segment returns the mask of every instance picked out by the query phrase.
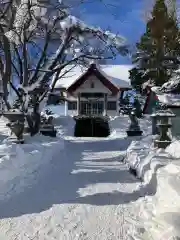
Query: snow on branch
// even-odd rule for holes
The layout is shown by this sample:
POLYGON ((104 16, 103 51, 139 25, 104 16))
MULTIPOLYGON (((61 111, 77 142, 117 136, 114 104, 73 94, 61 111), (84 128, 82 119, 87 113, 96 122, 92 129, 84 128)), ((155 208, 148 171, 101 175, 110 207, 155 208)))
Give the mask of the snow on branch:
POLYGON ((164 83, 160 89, 161 92, 168 93, 179 93, 180 91, 180 76, 177 72, 177 74, 171 78, 168 82, 164 83))
POLYGON ((31 35, 32 32, 34 32, 33 36, 40 37, 41 37, 42 33, 44 30, 46 26, 54 28, 54 22, 57 22, 57 20, 60 20, 67 16, 67 12, 65 9, 61 8, 59 3, 55 0, 53 2, 49 0, 44 2, 39 0, 22 0, 18 3, 20 4, 15 4, 14 8, 14 12, 15 16, 13 24, 13 28, 6 32, 6 36, 8 37, 10 41, 15 43, 16 44, 21 44, 24 40, 24 31, 28 32, 31 35))
POLYGON ((12 58, 12 67, 19 81, 18 90, 21 96, 26 96, 26 105, 29 98, 29 94, 33 96, 35 90, 40 100, 48 90, 48 85, 54 73, 62 75, 62 70, 68 65, 82 65, 89 64, 93 61, 114 58, 119 54, 124 55, 128 53, 128 47, 126 44, 126 40, 121 36, 101 29, 96 27, 90 26, 74 16, 70 15, 69 13, 62 3, 57 0, 49 0, 45 1, 37 0, 22 0, 16 3, 15 0, 12 0, 13 7, 13 16, 7 14, 6 17, 11 16, 12 24, 8 27, 4 27, 4 34, 10 43, 13 49, 12 58))

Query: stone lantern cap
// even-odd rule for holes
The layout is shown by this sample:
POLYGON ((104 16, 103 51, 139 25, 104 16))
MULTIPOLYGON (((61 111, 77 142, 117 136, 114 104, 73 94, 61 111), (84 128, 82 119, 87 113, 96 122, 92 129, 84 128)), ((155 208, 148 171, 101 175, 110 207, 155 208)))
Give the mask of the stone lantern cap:
POLYGON ((157 112, 152 114, 151 117, 176 117, 176 115, 170 110, 161 110, 157 112))

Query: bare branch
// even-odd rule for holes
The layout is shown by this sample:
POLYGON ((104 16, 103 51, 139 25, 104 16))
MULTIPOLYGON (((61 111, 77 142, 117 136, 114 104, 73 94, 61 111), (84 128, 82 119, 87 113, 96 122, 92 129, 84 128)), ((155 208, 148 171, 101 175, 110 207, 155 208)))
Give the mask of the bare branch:
MULTIPOLYGON (((30 102, 29 94, 32 98, 37 97, 32 101, 37 104, 41 102, 48 93, 52 92, 59 77, 65 77, 68 71, 65 68, 69 65, 88 64, 93 60, 97 60, 112 59, 118 54, 126 53, 126 48, 122 38, 118 35, 96 28, 87 25, 75 17, 70 15, 64 5, 58 3, 58 2, 48 3, 40 1, 28 0, 24 1, 20 0, 15 5, 11 5, 13 0, 10 0, 10 4, 8 8, 3 8, 2 13, 0 8, 0 19, 3 18, 3 34, 9 44, 8 51, 5 51, 4 42, 0 39, 0 43, 3 42, 3 47, 2 49, 4 57, 0 59, 4 64, 4 58, 13 69, 13 72, 9 71, 10 76, 6 79, 10 85, 16 93, 18 97, 22 97, 23 103, 21 107, 26 106, 27 109, 30 102), (18 88, 13 85, 11 78, 14 73, 17 75, 19 83, 18 88), (56 75, 52 84, 51 89, 49 89, 49 82, 54 73, 56 75), (13 47, 14 53, 11 55, 11 47, 13 47), (6 21, 10 16, 10 22, 6 21)), ((7 75, 7 65, 4 69, 7 75)))
POLYGON ((14 50, 16 54, 17 59, 19 67, 19 71, 20 83, 23 84, 23 63, 20 55, 18 50, 16 46, 14 44, 14 50))

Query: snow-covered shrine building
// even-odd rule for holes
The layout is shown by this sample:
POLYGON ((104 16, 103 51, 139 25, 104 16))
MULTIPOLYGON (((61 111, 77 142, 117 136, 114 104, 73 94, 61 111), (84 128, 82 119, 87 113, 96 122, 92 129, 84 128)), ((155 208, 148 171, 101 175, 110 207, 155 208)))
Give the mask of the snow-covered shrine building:
MULTIPOLYGON (((64 92, 64 95, 67 101, 65 101, 65 115, 109 115, 113 116, 118 115, 119 111, 119 100, 122 92, 131 88, 129 77, 129 70, 133 67, 129 65, 99 65, 92 63, 88 68, 83 66, 68 66, 68 68, 63 70, 67 73, 58 80, 55 86, 55 92, 64 92)), ((63 75, 63 73, 60 74, 63 75)))

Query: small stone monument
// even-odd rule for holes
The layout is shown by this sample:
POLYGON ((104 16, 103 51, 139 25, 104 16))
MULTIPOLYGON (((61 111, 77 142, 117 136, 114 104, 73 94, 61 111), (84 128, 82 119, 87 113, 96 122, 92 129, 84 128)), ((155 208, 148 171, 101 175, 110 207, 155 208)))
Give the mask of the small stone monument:
POLYGON ((41 134, 45 136, 56 137, 57 132, 54 127, 52 121, 53 121, 53 117, 52 116, 48 116, 47 120, 46 118, 43 118, 43 123, 42 121, 40 130, 41 134))
POLYGON ((175 113, 174 115, 170 110, 161 110, 154 114, 155 117, 156 115, 158 130, 159 128, 159 133, 158 137, 154 140, 154 146, 156 147, 165 149, 172 141, 171 133, 170 129, 172 125, 170 122, 170 118, 175 117, 175 113))
POLYGON ((126 131, 128 136, 141 136, 143 132, 141 130, 139 125, 138 120, 135 113, 135 109, 131 109, 131 111, 129 113, 129 117, 131 122, 130 123, 129 129, 126 131))
POLYGON ((3 113, 3 116, 9 120, 9 123, 5 124, 10 128, 11 132, 11 136, 9 138, 10 141, 20 144, 24 143, 23 133, 24 131, 24 127, 25 117, 23 113, 19 111, 8 111, 3 113))

